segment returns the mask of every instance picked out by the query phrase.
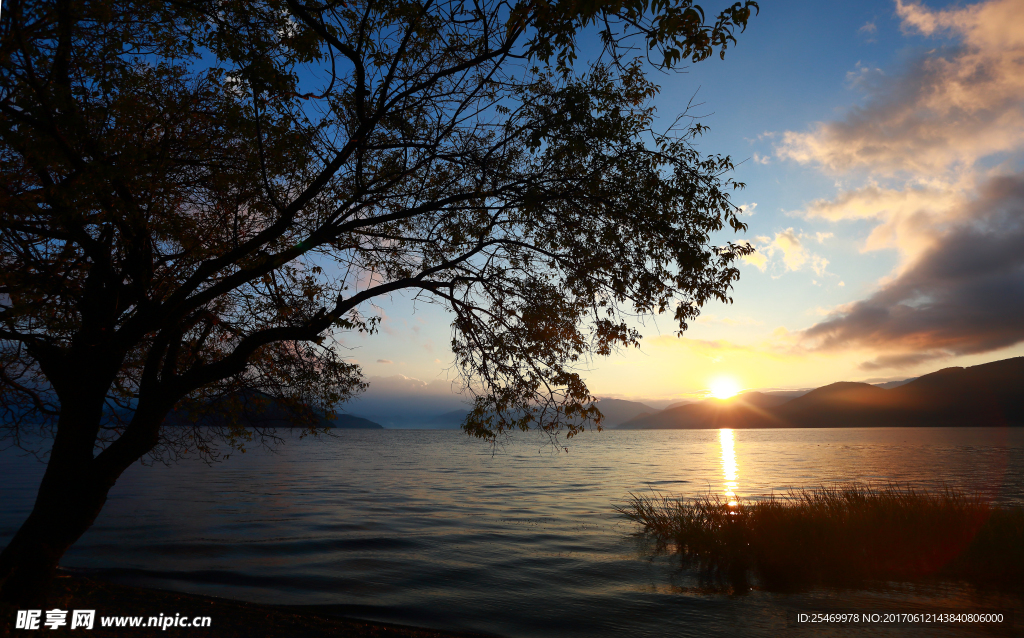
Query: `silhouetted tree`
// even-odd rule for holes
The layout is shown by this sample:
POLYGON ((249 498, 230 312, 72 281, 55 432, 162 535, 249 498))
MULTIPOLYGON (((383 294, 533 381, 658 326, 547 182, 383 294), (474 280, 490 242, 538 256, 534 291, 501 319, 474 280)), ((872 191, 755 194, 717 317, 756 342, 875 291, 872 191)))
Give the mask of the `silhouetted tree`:
POLYGON ((712 245, 710 235, 724 227, 743 228, 728 197, 730 158, 699 155, 690 144, 702 125, 682 118, 664 132, 653 131, 655 87, 636 54, 667 70, 724 52, 757 5, 736 3, 711 20, 690 0, 560 3, 493 0, 223 0, 216 2, 133 0, 7 0, 0 35, 0 208, 0 389, 6 435, 16 438, 33 426, 54 436, 34 510, 0 557, 4 600, 40 601, 63 553, 90 527, 122 471, 148 455, 166 458, 190 451, 215 459, 225 443, 241 446, 252 433, 237 419, 213 428, 167 427, 169 412, 239 414, 248 398, 268 396, 314 420, 363 388, 359 369, 339 355, 340 338, 353 331, 374 331, 375 319, 361 311, 374 297, 412 289, 453 312, 452 346, 465 386, 477 395, 466 430, 488 438, 514 428, 573 433, 600 418, 575 364, 640 340, 627 315, 673 312, 681 332, 708 299, 727 300, 745 244, 712 245), (593 41, 600 56, 585 65, 578 57, 577 39, 593 41))

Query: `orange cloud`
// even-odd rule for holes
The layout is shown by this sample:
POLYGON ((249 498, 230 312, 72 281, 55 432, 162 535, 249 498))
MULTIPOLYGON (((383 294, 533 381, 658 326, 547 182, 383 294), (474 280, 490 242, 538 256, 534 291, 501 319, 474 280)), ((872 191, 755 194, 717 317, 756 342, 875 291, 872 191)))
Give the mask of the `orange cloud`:
POLYGON ((970 166, 980 158, 999 153, 1018 151, 1024 140, 1024 18, 1024 0, 998 0, 942 11, 897 0, 896 7, 905 31, 930 36, 943 32, 962 39, 959 47, 937 50, 917 61, 907 72, 891 78, 875 74, 867 84, 872 97, 866 106, 852 109, 844 120, 818 124, 808 132, 785 132, 776 153, 782 158, 818 165, 835 174, 855 169, 883 175, 934 173, 956 167, 970 166))
POLYGON ((833 221, 867 219, 877 222, 862 246, 863 251, 897 249, 901 262, 869 297, 840 308, 831 317, 800 333, 805 346, 824 351, 856 350, 875 353, 860 369, 913 367, 935 359, 994 351, 1024 342, 1024 330, 1017 318, 1024 315, 1024 261, 1018 248, 1024 241, 1024 174, 1012 169, 1024 153, 1024 0, 996 0, 942 10, 897 0, 895 7, 905 33, 927 36, 950 35, 960 44, 935 48, 895 76, 861 66, 848 78, 853 87, 869 92, 866 106, 853 108, 842 120, 816 124, 810 131, 784 133, 776 154, 847 178, 866 177, 864 184, 829 199, 812 202, 801 214, 833 221), (984 172, 982 165, 1001 165, 999 172, 984 172))
POLYGON ((885 188, 874 184, 842 193, 830 200, 815 200, 800 213, 807 218, 821 218, 832 221, 870 219, 879 221, 864 242, 861 248, 864 252, 895 248, 902 256, 896 275, 914 262, 927 250, 933 247, 946 229, 970 213, 965 192, 968 183, 966 179, 955 185, 939 182, 926 184, 916 183, 900 188, 885 188))

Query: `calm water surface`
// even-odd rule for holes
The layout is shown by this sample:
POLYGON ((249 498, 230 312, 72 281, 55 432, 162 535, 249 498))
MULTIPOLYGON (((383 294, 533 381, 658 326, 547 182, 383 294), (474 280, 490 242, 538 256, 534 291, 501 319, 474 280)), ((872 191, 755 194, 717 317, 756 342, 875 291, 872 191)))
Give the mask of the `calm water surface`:
MULTIPOLYGON (((1003 503, 1024 503, 1024 431, 1020 429, 867 429, 612 431, 576 437, 568 454, 538 440, 521 441, 494 449, 457 431, 340 431, 321 441, 291 439, 275 453, 250 452, 211 467, 195 462, 132 468, 121 478, 96 524, 64 558, 65 567, 86 569, 123 582, 266 603, 320 606, 320 610, 377 620, 489 633, 501 636, 666 636, 801 635, 805 630, 787 626, 787 611, 837 609, 935 611, 993 609, 1016 610, 1018 630, 1024 619, 1021 597, 939 585, 881 586, 868 590, 823 589, 795 595, 764 592, 730 595, 701 590, 695 577, 669 556, 654 557, 632 534, 636 528, 613 510, 632 492, 696 495, 710 491, 732 500, 837 482, 900 483, 926 487, 952 486, 981 491, 1003 503)), ((0 455, 0 544, 5 544, 28 513, 43 467, 9 450, 0 455)), ((972 629, 873 628, 836 630, 835 635, 974 635, 972 629)))

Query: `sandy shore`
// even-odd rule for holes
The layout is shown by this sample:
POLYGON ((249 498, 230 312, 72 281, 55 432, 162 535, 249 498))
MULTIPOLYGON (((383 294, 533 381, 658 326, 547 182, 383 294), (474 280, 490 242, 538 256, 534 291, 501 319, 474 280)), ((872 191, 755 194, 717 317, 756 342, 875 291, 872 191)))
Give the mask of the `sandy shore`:
MULTIPOLYGON (((482 634, 451 632, 382 623, 371 622, 313 613, 285 606, 266 605, 160 590, 119 585, 74 575, 61 575, 56 581, 50 607, 64 610, 95 609, 97 618, 93 631, 69 630, 66 626, 55 631, 41 626, 41 633, 50 636, 66 635, 71 636, 218 636, 253 638, 336 637, 369 638, 483 638, 482 634), (99 616, 156 616, 180 614, 184 617, 208 616, 212 619, 209 628, 169 628, 165 631, 158 628, 104 628, 99 626, 99 616)), ((4 609, 0 636, 27 635, 32 632, 14 631, 14 610, 4 609)))

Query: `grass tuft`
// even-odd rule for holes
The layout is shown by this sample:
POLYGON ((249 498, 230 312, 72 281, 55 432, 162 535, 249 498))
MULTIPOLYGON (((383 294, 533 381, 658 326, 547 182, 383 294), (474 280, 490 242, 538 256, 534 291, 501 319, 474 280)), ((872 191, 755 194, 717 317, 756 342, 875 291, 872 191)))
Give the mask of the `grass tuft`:
POLYGON ((953 489, 926 491, 892 484, 882 488, 859 485, 843 485, 790 492, 785 499, 773 496, 761 501, 741 500, 733 506, 715 494, 693 498, 631 495, 629 502, 618 511, 641 526, 641 534, 657 541, 659 548, 675 550, 687 565, 696 567, 702 579, 746 590, 754 579, 766 589, 786 590, 818 585, 855 585, 870 580, 907 581, 932 577, 961 580, 980 585, 1019 588, 1024 580, 1024 508, 996 506, 980 496, 953 489))

